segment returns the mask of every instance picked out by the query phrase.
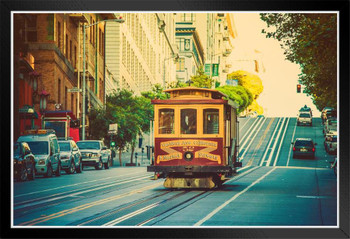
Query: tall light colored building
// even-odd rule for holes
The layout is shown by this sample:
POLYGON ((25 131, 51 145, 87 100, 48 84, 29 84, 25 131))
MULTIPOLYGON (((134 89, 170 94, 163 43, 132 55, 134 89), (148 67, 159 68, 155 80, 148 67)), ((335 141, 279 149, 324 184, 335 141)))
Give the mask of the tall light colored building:
POLYGON ((200 66, 204 64, 205 60, 204 51, 203 45, 199 35, 198 17, 203 17, 203 15, 199 13, 193 13, 188 12, 184 13, 177 13, 176 20, 176 43, 179 50, 179 59, 177 63, 176 74, 176 80, 182 82, 187 82, 193 74, 195 75, 200 66))
POLYGON ((233 13, 212 13, 208 15, 207 50, 206 72, 210 73, 215 80, 219 81, 221 85, 225 85, 227 78, 227 74, 231 72, 232 65, 229 61, 229 57, 231 53, 234 48, 233 40, 237 37, 237 32, 236 27, 234 23, 233 13))
POLYGON ((223 85, 225 82, 232 66, 228 61, 228 57, 231 53, 233 48, 233 40, 237 35, 237 31, 234 22, 232 13, 215 13, 211 12, 207 13, 189 13, 178 13, 176 20, 176 39, 179 50, 179 61, 177 64, 177 80, 184 82, 188 81, 192 75, 195 75, 200 66, 203 66, 205 72, 223 85))
POLYGON ((167 82, 175 81, 175 61, 177 58, 177 51, 175 45, 175 13, 122 13, 118 14, 126 21, 122 24, 111 22, 106 23, 106 77, 106 82, 107 94, 117 88, 133 90, 138 96, 141 92, 151 90, 153 84, 160 84, 164 87, 167 82))

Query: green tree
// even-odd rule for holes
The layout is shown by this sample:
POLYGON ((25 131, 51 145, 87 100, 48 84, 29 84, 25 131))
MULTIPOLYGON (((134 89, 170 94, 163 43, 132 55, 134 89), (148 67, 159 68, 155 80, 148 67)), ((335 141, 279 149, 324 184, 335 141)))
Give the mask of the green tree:
POLYGON ((260 15, 261 19, 267 23, 267 27, 273 26, 275 30, 267 32, 264 28, 262 31, 269 38, 273 38, 279 40, 283 49, 287 60, 299 64, 302 72, 299 76, 299 82, 305 86, 307 94, 311 96, 316 106, 319 110, 326 106, 336 107, 337 101, 337 15, 332 13, 322 14, 298 13, 300 14, 290 13, 265 13, 260 15))
POLYGON ((235 102, 239 105, 239 108, 237 109, 237 113, 241 113, 243 111, 251 104, 253 100, 253 96, 251 92, 247 89, 240 85, 236 86, 224 85, 226 86, 221 86, 215 89, 223 93, 229 97, 229 99, 230 99, 235 102))
POLYGON ((170 97, 171 96, 167 93, 164 93, 163 90, 164 90, 160 84, 156 84, 152 86, 152 90, 150 91, 141 92, 141 94, 142 96, 151 100, 154 99, 169 99, 170 97))
POLYGON ((109 139, 108 132, 108 128, 109 124, 116 123, 118 124, 118 134, 112 138, 116 141, 116 147, 119 152, 119 163, 122 164, 121 159, 122 151, 129 147, 131 147, 132 152, 130 160, 132 164, 133 158, 133 154, 136 143, 137 136, 149 131, 149 122, 153 115, 153 108, 149 99, 142 96, 134 96, 132 91, 125 90, 118 90, 106 96, 106 109, 92 109, 89 114, 90 122, 90 134, 92 138, 102 138, 109 139))
POLYGON ((259 114, 263 114, 263 109, 256 101, 261 93, 262 93, 263 89, 262 81, 259 76, 256 75, 243 70, 239 70, 229 74, 228 77, 230 79, 234 79, 238 80, 238 84, 249 90, 251 92, 253 99, 253 101, 248 105, 246 109, 249 111, 255 111, 259 114))
POLYGON ((253 99, 256 100, 261 93, 262 93, 263 89, 262 81, 261 81, 260 77, 254 74, 242 70, 238 70, 227 75, 228 79, 234 79, 238 80, 238 84, 249 90, 252 94, 253 95, 253 99))
POLYGON ((200 66, 198 70, 196 75, 192 76, 191 77, 191 81, 194 82, 190 85, 192 86, 202 88, 212 88, 212 87, 214 80, 209 76, 204 74, 203 66, 200 66))
MULTIPOLYGON (((191 87, 207 88, 211 89, 214 83, 214 80, 209 76, 204 74, 203 66, 200 66, 198 70, 197 71, 196 75, 190 76, 190 80, 193 82, 190 84, 186 82, 182 82, 178 81, 170 82, 167 86, 167 88, 180 88, 192 86, 191 87)), ((216 82, 215 86, 219 86, 219 82, 218 85, 216 82)))
POLYGON ((88 127, 89 133, 89 139, 101 139, 106 137, 108 130, 110 119, 106 117, 106 111, 102 108, 92 108, 89 112, 89 129, 88 127))
POLYGON ((188 87, 188 84, 183 82, 181 82, 178 80, 176 81, 174 81, 167 84, 167 88, 181 88, 188 87))

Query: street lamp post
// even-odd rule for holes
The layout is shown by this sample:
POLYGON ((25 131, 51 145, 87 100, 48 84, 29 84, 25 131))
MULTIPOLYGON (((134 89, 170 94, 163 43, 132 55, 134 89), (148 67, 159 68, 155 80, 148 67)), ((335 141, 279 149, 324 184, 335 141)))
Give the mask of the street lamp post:
POLYGON ((86 106, 86 98, 85 100, 86 94, 86 78, 85 80, 86 75, 86 71, 85 54, 85 33, 86 29, 90 27, 98 24, 102 22, 112 21, 120 23, 124 23, 125 21, 124 19, 120 18, 118 19, 108 19, 96 22, 92 24, 88 25, 83 25, 83 91, 83 97, 82 116, 82 140, 85 140, 85 128, 86 106))

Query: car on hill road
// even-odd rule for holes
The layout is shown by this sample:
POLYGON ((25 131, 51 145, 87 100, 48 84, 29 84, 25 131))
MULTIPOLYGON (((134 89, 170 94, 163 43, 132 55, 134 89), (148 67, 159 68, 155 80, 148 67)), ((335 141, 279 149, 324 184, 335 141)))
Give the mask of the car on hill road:
POLYGON ((314 159, 315 157, 315 153, 316 149, 315 147, 317 144, 313 142, 314 141, 310 138, 296 138, 294 142, 292 142, 293 148, 293 158, 309 157, 310 158, 314 159))
POLYGON ((300 112, 300 113, 297 118, 297 123, 298 127, 300 125, 307 125, 312 126, 312 115, 308 112, 300 112))

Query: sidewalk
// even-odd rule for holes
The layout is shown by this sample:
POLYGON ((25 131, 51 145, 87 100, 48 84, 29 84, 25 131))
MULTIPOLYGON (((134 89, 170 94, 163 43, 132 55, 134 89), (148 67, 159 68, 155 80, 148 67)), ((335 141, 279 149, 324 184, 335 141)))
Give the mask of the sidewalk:
MULTIPOLYGON (((136 165, 137 162, 137 166, 146 166, 151 164, 147 158, 147 154, 145 151, 143 154, 143 158, 142 156, 141 149, 136 148, 134 153, 133 162, 136 165), (135 152, 139 153, 138 154, 137 159, 135 157, 135 152)), ((113 158, 113 167, 121 167, 119 166, 125 167, 126 165, 126 164, 130 163, 131 154, 131 150, 128 151, 130 152, 122 152, 122 158, 121 156, 122 165, 120 165, 119 158, 119 152, 116 153, 116 157, 113 158)))

